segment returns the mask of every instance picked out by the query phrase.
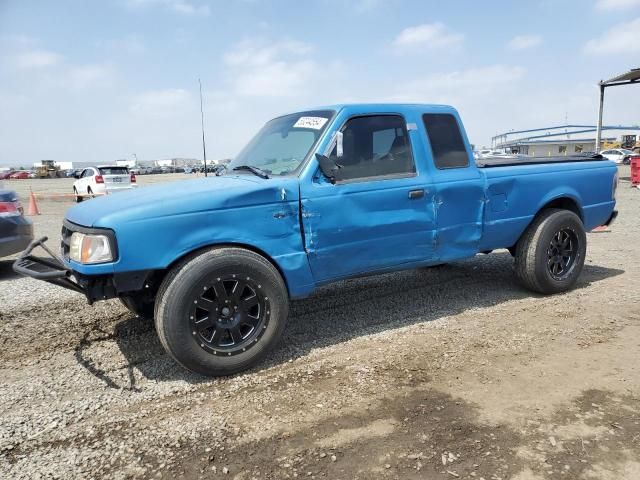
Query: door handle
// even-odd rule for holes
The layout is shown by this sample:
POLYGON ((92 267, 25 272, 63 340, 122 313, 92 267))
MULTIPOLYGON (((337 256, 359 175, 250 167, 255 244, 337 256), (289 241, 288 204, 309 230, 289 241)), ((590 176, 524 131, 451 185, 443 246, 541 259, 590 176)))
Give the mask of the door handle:
POLYGON ((413 190, 409 191, 408 197, 412 200, 417 199, 423 198, 425 193, 423 189, 418 189, 420 190, 413 190))

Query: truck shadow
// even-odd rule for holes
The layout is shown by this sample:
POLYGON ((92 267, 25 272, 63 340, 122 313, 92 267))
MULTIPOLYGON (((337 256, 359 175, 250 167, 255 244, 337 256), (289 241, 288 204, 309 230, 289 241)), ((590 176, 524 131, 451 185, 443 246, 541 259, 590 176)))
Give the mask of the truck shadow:
MULTIPOLYGON (((475 258, 437 267, 406 271, 343 281, 322 288, 309 298, 292 302, 287 328, 280 343, 270 354, 268 358, 249 372, 259 371, 305 355, 312 350, 344 342, 354 338, 455 315, 470 309, 490 307, 507 301, 538 296, 521 287, 517 282, 512 271, 513 259, 505 252, 475 258)), ((88 369, 110 387, 136 390, 134 368, 147 379, 159 381, 180 380, 195 383, 209 380, 186 372, 165 354, 155 334, 153 322, 131 316, 117 324, 109 339, 116 342, 127 363, 127 373, 120 372, 120 380, 114 383, 107 372, 88 369)), ((591 284, 622 274, 622 270, 586 264, 576 289, 586 288, 591 284)), ((82 344, 76 350, 76 357, 80 364, 91 364, 83 358, 82 344)))

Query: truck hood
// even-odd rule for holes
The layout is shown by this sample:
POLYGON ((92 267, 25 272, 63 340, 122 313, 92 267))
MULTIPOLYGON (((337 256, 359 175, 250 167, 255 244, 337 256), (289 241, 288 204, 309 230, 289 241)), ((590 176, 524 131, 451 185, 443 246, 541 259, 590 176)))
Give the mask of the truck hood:
POLYGON ((298 180, 294 177, 274 177, 267 180, 245 174, 232 175, 214 176, 164 183, 132 189, 127 191, 101 197, 80 203, 67 211, 66 220, 82 226, 111 228, 116 229, 119 224, 179 215, 186 215, 223 209, 257 205, 262 205, 298 199, 298 180))

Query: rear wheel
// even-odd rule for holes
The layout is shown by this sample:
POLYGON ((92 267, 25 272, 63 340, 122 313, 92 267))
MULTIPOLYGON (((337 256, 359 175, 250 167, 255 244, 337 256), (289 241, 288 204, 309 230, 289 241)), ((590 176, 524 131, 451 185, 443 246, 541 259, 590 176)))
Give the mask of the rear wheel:
POLYGON ((277 342, 284 329, 288 312, 288 297, 285 284, 277 269, 268 261, 256 253, 238 248, 215 248, 191 257, 179 264, 167 275, 158 293, 155 311, 156 330, 165 349, 176 361, 189 370, 208 376, 230 375, 249 368, 259 362, 277 342))
POLYGON ((87 192, 90 198, 94 198, 93 192, 91 188, 92 187, 88 187, 87 192))
POLYGON ((516 246, 515 265, 515 271, 523 285, 531 290, 545 294, 552 294, 568 290, 574 286, 583 268, 586 252, 586 234, 581 220, 576 214, 568 210, 548 209, 541 212, 523 234, 516 246))

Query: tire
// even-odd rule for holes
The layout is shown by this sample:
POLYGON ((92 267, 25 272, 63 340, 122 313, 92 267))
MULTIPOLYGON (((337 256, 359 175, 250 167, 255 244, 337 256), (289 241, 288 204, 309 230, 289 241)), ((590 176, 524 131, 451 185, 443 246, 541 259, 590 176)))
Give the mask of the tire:
POLYGON ((73 191, 75 195, 75 199, 76 203, 79 203, 83 201, 83 200, 82 196, 79 195, 77 190, 74 186, 73 191))
POLYGON ((583 268, 586 252, 586 234, 581 220, 576 214, 568 210, 554 209, 545 209, 539 214, 525 231, 516 245, 515 266, 515 272, 521 283, 527 288, 533 291, 544 294, 554 294, 571 289, 575 284, 583 268))
POLYGON ((138 296, 132 295, 127 295, 120 298, 121 303, 129 310, 140 317, 146 319, 153 319, 154 315, 154 310, 155 302, 151 300, 142 298, 138 296))
POLYGON ((88 187, 87 192, 89 196, 89 198, 95 198, 95 196, 93 194, 91 187, 88 187))
POLYGON ((289 305, 286 285, 278 271, 268 260, 250 250, 231 248, 213 248, 187 258, 174 267, 165 278, 158 291, 155 309, 155 326, 161 342, 168 353, 180 364, 187 369, 206 376, 227 376, 247 369, 258 363, 278 341, 285 328, 289 305))

